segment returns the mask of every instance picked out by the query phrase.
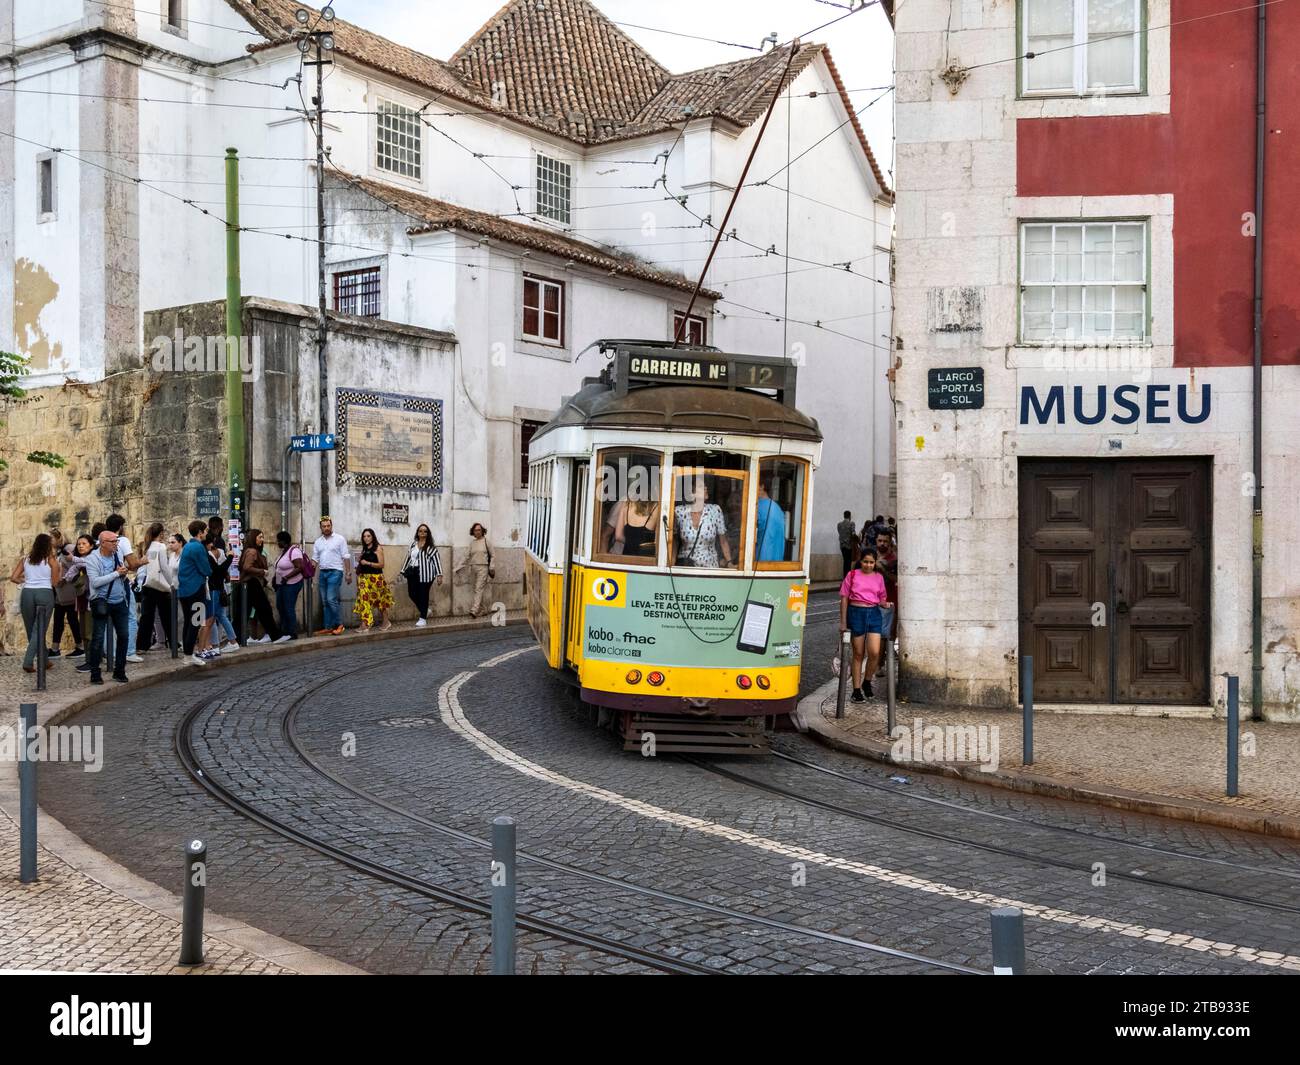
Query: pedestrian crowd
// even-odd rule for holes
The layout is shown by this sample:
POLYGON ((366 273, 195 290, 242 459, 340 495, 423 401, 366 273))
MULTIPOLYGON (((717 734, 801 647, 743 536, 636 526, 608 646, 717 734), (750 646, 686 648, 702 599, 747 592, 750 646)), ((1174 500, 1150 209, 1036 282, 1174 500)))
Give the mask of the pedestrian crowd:
MULTIPOLYGON (((332 519, 325 515, 309 555, 285 530, 276 534, 277 559, 268 559, 265 533, 250 528, 233 551, 220 516, 192 520, 183 534, 152 522, 135 545, 124 531, 126 520, 116 513, 69 541, 58 528, 38 535, 14 564, 8 580, 22 588, 17 601, 27 639, 22 669, 35 673, 40 645, 47 642, 47 669, 56 666, 66 630, 74 645, 66 657, 85 659, 74 668, 89 675, 90 684, 103 684, 105 671, 117 682, 127 682, 126 663, 141 663, 155 649, 170 651, 176 637, 187 661, 198 667, 238 650, 243 643, 285 643, 299 638, 299 596, 305 584, 316 580, 323 623, 316 636, 343 634, 341 587, 358 580, 354 612, 363 632, 392 629, 393 583, 386 575, 385 551, 372 528, 363 529, 355 557, 347 539, 334 531, 332 519)), ((417 613, 416 627, 426 627, 432 586, 444 584, 444 571, 429 525, 420 524, 397 575, 417 613)), ((488 582, 495 574, 485 526, 475 522, 458 572, 469 569, 474 589, 470 617, 481 615, 488 582)), ((5 597, 0 584, 0 632, 4 632, 5 597)))
POLYGON ((897 528, 894 518, 877 515, 858 530, 848 510, 837 528, 843 563, 843 578, 840 590, 840 630, 851 635, 853 702, 862 702, 874 695, 871 682, 881 667, 884 642, 895 638, 898 594, 897 528))

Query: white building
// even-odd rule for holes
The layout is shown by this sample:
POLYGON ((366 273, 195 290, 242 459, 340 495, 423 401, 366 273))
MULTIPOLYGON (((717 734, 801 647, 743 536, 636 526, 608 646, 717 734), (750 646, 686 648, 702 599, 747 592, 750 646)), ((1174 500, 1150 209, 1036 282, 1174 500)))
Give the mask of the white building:
MULTIPOLYGON (((331 409, 340 411, 340 389, 435 404, 437 478, 396 475, 383 490, 334 466, 330 505, 340 529, 379 528, 383 501, 408 503, 411 523, 390 532, 399 541, 424 519, 440 544, 463 543, 470 522, 482 519, 503 551, 519 540, 528 433, 600 367, 587 347, 600 336, 671 337, 790 55, 788 49, 674 76, 584 0, 518 0, 505 6, 447 62, 429 57, 309 8, 309 28, 333 33, 325 82, 328 294, 333 311, 427 332, 423 356, 333 345, 328 369, 331 409)), ((103 381, 150 366, 145 314, 220 299, 225 294, 224 150, 238 148, 243 293, 308 309, 317 303, 315 68, 303 63, 292 0, 49 0, 40 4, 0 0, 0 34, 11 41, 0 68, 0 244, 17 266, 0 279, 0 332, 32 359, 32 387, 103 381)), ((816 500, 814 551, 839 565, 832 530, 841 510, 887 510, 892 424, 885 381, 890 312, 888 264, 892 201, 826 48, 810 43, 792 60, 789 98, 777 105, 691 319, 689 338, 737 351, 786 354, 802 363, 799 405, 819 419, 830 442, 816 500)), ((252 443, 253 511, 278 509, 282 435, 321 430, 312 338, 302 334, 288 399, 249 430, 278 434, 252 443)), ((307 514, 319 497, 315 462, 303 464, 307 514)))

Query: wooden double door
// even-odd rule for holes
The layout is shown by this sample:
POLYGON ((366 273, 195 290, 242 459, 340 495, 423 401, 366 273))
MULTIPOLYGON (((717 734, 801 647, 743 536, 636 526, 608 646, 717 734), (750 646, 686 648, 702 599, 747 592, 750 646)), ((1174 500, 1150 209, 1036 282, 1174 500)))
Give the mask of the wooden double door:
POLYGON ((1067 461, 1026 459, 1019 466, 1019 577, 1021 654, 1034 655, 1034 700, 1044 702, 1203 704, 1209 700, 1210 465, 1205 459, 1067 461))

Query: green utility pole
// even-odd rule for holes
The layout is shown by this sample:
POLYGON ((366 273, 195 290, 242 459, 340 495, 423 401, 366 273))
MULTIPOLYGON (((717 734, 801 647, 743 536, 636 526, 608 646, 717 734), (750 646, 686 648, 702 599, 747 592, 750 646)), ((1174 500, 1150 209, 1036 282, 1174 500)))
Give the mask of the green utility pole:
POLYGON ((247 485, 245 465, 245 433, 242 370, 240 351, 242 323, 240 266, 238 166, 237 148, 227 148, 225 164, 226 184, 226 248, 227 270, 226 299, 226 378, 228 462, 233 494, 247 485))

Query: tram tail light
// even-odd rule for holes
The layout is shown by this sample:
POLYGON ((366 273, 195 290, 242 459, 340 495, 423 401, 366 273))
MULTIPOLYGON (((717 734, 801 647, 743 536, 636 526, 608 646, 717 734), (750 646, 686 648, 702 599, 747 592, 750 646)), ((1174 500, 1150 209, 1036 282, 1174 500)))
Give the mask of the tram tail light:
POLYGON ((744 674, 737 675, 736 682, 738 687, 743 690, 749 690, 753 683, 750 677, 744 674))
POLYGON ((626 673, 626 682, 633 685, 639 683, 642 678, 642 674, 640 670, 632 669, 626 673))
POLYGON ((665 675, 659 671, 651 671, 646 678, 648 683, 653 686, 661 686, 665 680, 665 675))
POLYGON ((770 679, 765 675, 758 675, 756 678, 756 682, 759 688, 765 691, 770 688, 770 679))

